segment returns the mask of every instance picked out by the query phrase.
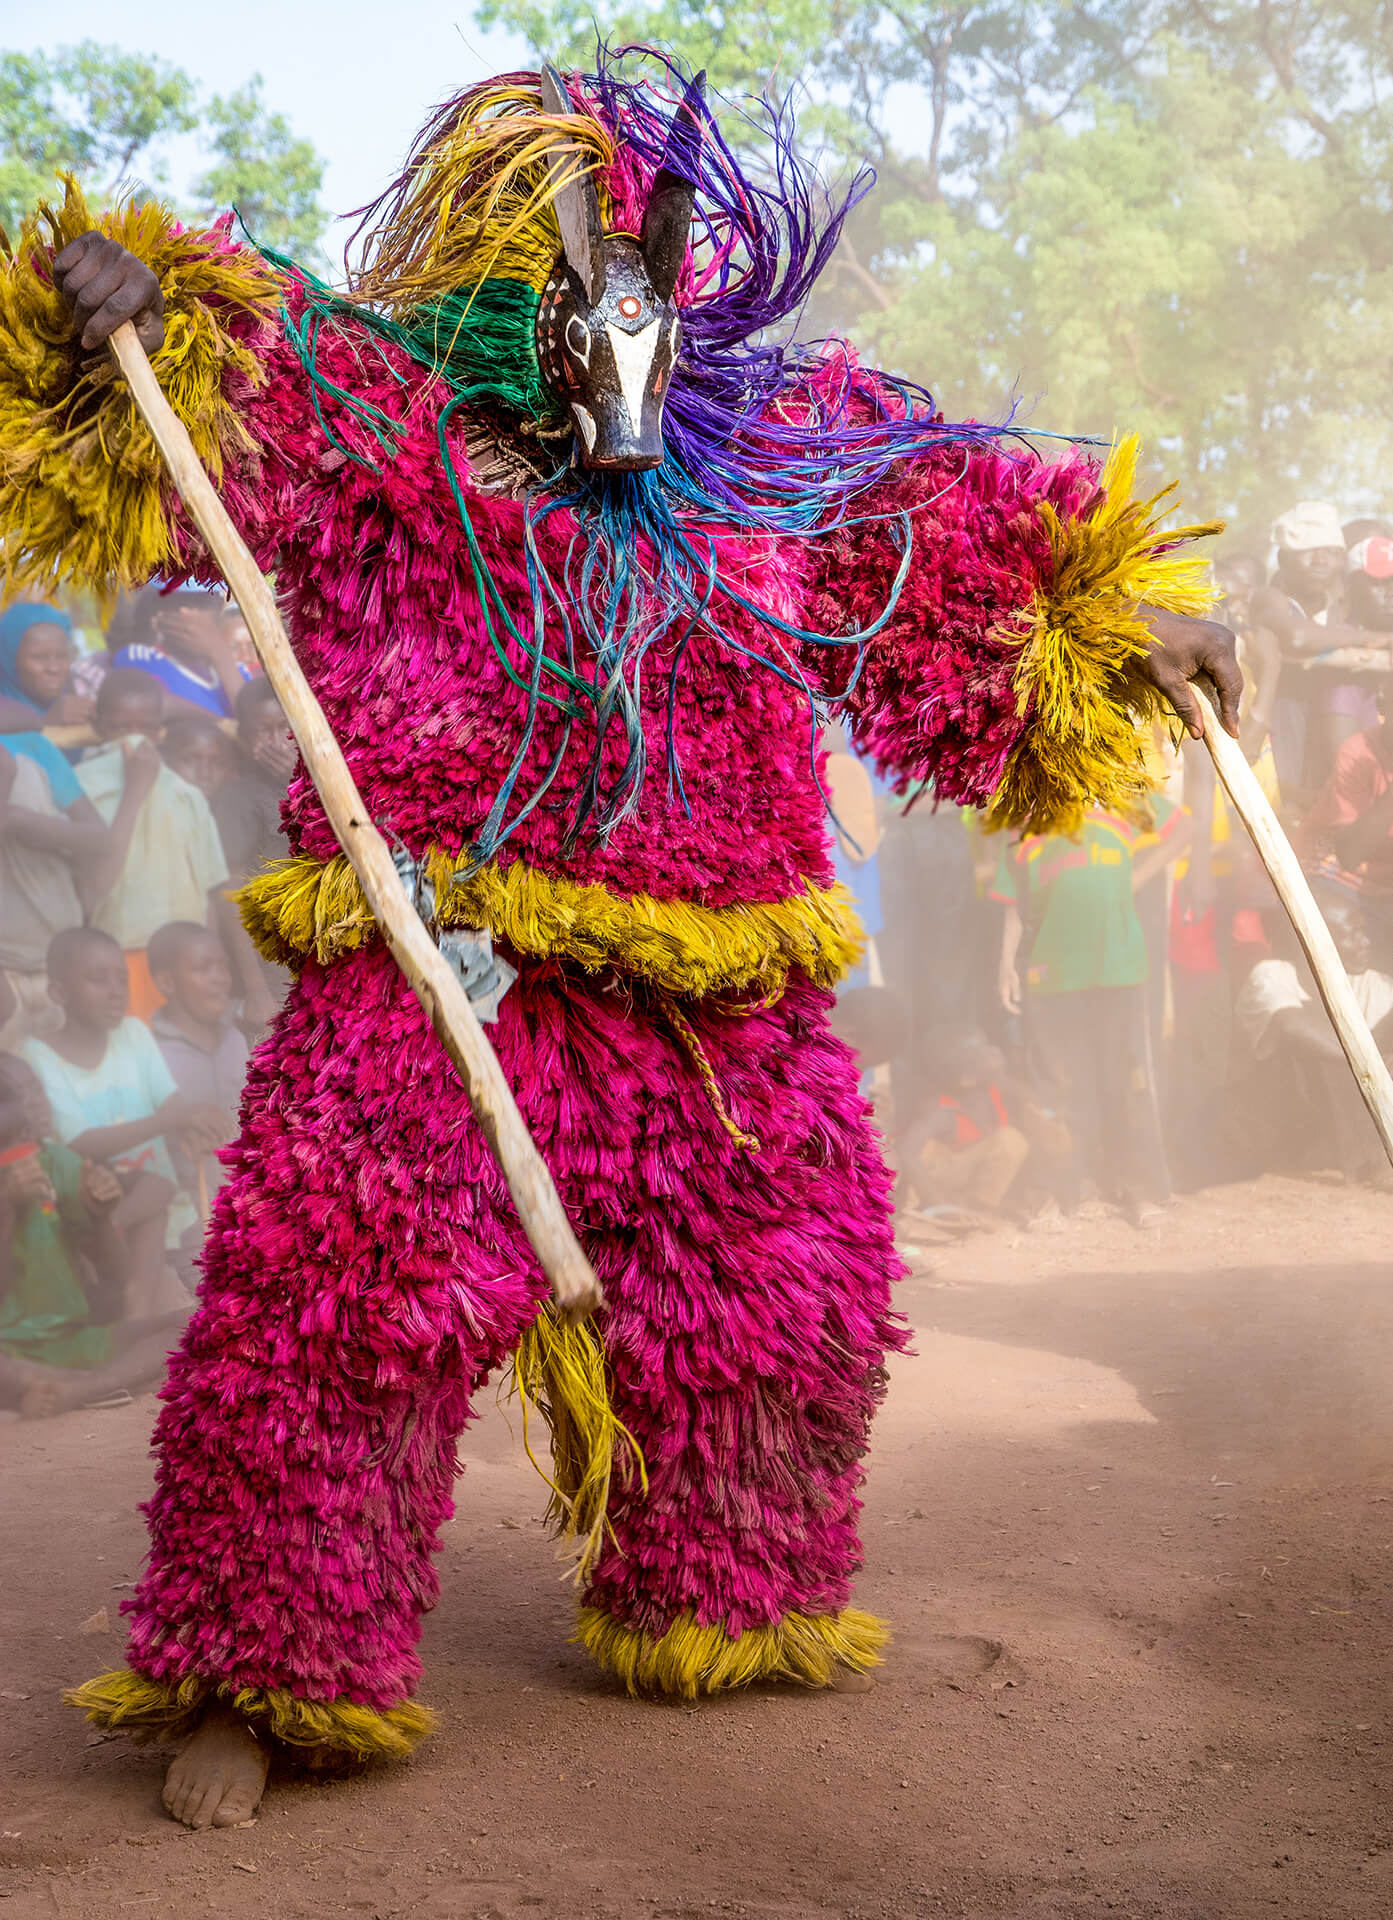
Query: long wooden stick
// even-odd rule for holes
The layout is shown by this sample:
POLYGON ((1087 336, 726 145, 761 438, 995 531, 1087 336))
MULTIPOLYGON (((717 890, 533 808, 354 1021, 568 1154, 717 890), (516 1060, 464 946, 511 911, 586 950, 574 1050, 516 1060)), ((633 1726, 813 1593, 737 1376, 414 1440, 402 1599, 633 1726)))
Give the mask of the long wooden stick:
POLYGON ((1204 723, 1204 738, 1225 791, 1251 837, 1307 956, 1316 985, 1387 1155, 1393 1163, 1393 1081, 1358 1004, 1334 942, 1295 853, 1237 741, 1222 728, 1207 697, 1198 700, 1204 723))
POLYGON ((462 986, 430 936, 405 891, 386 842, 373 824, 335 737, 289 643, 270 588, 226 512, 183 427, 166 400, 131 323, 125 323, 111 337, 111 346, 178 490, 217 561, 245 619, 267 677, 279 699, 334 832, 358 878, 378 926, 456 1068, 476 1118, 502 1170, 523 1225, 549 1281, 556 1306, 569 1315, 587 1314, 603 1302, 598 1281, 572 1230, 549 1173, 523 1121, 497 1059, 462 986))

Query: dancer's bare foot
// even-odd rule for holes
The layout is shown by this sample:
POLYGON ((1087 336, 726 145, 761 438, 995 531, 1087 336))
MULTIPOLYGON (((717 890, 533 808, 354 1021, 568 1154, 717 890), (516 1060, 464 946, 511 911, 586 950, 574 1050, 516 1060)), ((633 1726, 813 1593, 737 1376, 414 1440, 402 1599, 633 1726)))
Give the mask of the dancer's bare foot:
POLYGON ((243 1718, 225 1709, 210 1708, 168 1769, 162 1801, 170 1816, 195 1829, 233 1826, 252 1817, 260 1803, 268 1771, 268 1755, 243 1718))

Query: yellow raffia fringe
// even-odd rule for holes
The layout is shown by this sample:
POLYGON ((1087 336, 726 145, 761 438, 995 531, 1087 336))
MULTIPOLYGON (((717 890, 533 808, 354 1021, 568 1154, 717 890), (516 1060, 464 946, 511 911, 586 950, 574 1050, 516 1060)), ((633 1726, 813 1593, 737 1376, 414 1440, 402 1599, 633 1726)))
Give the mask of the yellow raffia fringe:
POLYGON ((434 1727, 431 1711, 410 1701, 381 1713, 342 1698, 325 1703, 301 1699, 284 1690, 237 1689, 193 1675, 175 1686, 158 1682, 127 1668, 107 1672, 66 1693, 65 1700, 100 1728, 127 1733, 138 1741, 178 1742, 189 1735, 203 1710, 214 1701, 229 1706, 259 1731, 285 1747, 328 1750, 364 1760, 405 1758, 434 1727))
MULTIPOLYGON (((404 183, 388 192, 372 211, 373 226, 363 241, 367 265, 354 276, 351 297, 378 304, 396 317, 491 277, 521 280, 540 292, 554 268, 562 243, 553 205, 562 186, 583 172, 609 167, 615 154, 609 133, 590 115, 556 116, 543 113, 537 80, 491 84, 467 94, 452 122, 431 127, 409 163, 404 183), (567 162, 553 174, 548 158, 562 148, 567 162)), ((596 180, 604 220, 610 212, 603 181, 596 180)))
POLYGON ((832 1683, 840 1666, 860 1673, 876 1666, 890 1634, 884 1622, 856 1608, 821 1615, 789 1614, 776 1624, 753 1627, 734 1637, 719 1625, 699 1625, 690 1613, 682 1615, 661 1637, 630 1629, 605 1612, 587 1607, 581 1612, 575 1637, 601 1668, 621 1678, 630 1693, 657 1692, 689 1698, 768 1680, 789 1681, 820 1689, 832 1683))
POLYGON ((1012 755, 988 816, 988 828, 1023 826, 1038 830, 1069 830, 1087 805, 1126 810, 1149 787, 1137 721, 1151 718, 1161 698, 1137 670, 1150 636, 1135 613, 1142 602, 1181 614, 1204 614, 1216 600, 1204 557, 1165 550, 1223 530, 1221 521, 1165 530, 1159 522, 1168 509, 1173 486, 1145 501, 1132 500, 1139 442, 1130 436, 1114 446, 1101 474, 1100 497, 1086 517, 1063 519, 1045 502, 1039 510, 1048 527, 1054 563, 1053 584, 1036 602, 1015 678, 1019 708, 1032 714, 1029 730, 1012 755))
POLYGON ((48 263, 68 242, 95 225, 157 273, 165 300, 165 342, 151 358, 159 384, 190 433, 197 455, 218 482, 227 452, 250 444, 234 409, 223 397, 224 376, 230 368, 259 380, 261 365, 251 349, 230 339, 224 323, 233 312, 256 312, 272 319, 280 303, 276 279, 255 256, 240 250, 215 251, 206 235, 172 233, 173 213, 161 204, 123 204, 93 217, 71 176, 62 207, 43 204, 26 220, 14 249, 0 248, 0 580, 7 592, 43 591, 61 577, 108 596, 115 587, 136 587, 179 561, 163 491, 164 469, 152 435, 138 414, 112 355, 105 349, 86 356, 73 338, 69 312, 48 278, 48 263))
POLYGON ((525 1333, 513 1357, 512 1388, 521 1401, 524 1445, 531 1462, 552 1489, 553 1496, 547 1516, 557 1536, 578 1541, 575 1581, 583 1584, 598 1559, 609 1527, 608 1508, 616 1473, 627 1486, 647 1493, 647 1472, 639 1446, 613 1410, 606 1356, 601 1335, 591 1322, 570 1323, 547 1305, 525 1333), (554 1473, 549 1475, 534 1453, 529 1429, 532 1410, 539 1411, 549 1426, 554 1473))
MULTIPOLYGON (((652 981, 668 992, 689 996, 754 987, 780 992, 791 967, 798 966, 818 985, 832 986, 858 959, 863 938, 846 889, 807 886, 804 893, 782 901, 713 908, 637 895, 623 898, 596 884, 583 885, 517 862, 505 868, 490 864, 464 880, 451 857, 433 851, 425 861, 443 924, 487 927, 517 952, 537 957, 567 958, 594 972, 612 967, 652 981)), ((281 861, 248 883, 237 895, 242 919, 259 950, 276 964, 292 964, 311 951, 322 963, 364 944, 375 934, 375 923, 351 866, 342 854, 325 863, 301 856, 281 861)))

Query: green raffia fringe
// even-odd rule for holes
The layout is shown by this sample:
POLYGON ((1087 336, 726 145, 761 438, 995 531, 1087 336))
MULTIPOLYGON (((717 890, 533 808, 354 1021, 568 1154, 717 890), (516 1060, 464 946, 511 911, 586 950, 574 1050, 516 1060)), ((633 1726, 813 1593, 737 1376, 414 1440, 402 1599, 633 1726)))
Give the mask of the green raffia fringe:
POLYGON ((536 344, 536 323, 540 300, 536 289, 521 280, 495 277, 464 286, 400 319, 392 319, 373 308, 344 298, 308 270, 270 247, 256 246, 263 259, 300 282, 306 302, 298 321, 283 313, 285 332, 311 382, 321 426, 333 444, 361 464, 368 464, 335 436, 318 409, 318 393, 327 393, 361 421, 388 455, 408 426, 326 379, 319 366, 318 339, 323 326, 344 319, 357 323, 379 339, 395 345, 444 381, 453 394, 477 402, 490 402, 544 426, 565 422, 565 410, 542 380, 536 344))
POLYGON ((180 1742, 191 1734, 209 1704, 224 1704, 245 1718, 256 1731, 289 1748, 327 1750, 362 1760, 404 1759, 434 1726, 430 1710, 408 1701, 382 1714, 344 1698, 323 1702, 305 1700, 279 1689, 235 1688, 194 1675, 175 1685, 158 1682, 128 1668, 109 1671, 68 1692, 64 1697, 97 1727, 127 1733, 138 1742, 180 1742))
POLYGON ((414 311, 409 320, 398 323, 402 346, 418 361, 440 372, 456 392, 465 390, 543 424, 565 420, 563 407, 542 381, 536 346, 536 322, 540 298, 530 285, 514 279, 492 278, 449 295, 433 305, 414 311))

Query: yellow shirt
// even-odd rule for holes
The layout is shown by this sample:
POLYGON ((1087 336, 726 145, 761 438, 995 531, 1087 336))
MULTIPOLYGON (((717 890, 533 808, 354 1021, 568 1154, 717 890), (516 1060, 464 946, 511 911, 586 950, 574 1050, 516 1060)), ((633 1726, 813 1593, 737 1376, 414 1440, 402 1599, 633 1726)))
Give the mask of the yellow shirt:
MULTIPOLYGON (((216 825, 204 794, 163 765, 137 816, 125 864, 112 889, 93 915, 91 924, 114 937, 125 950, 143 949, 157 928, 175 920, 207 924, 207 893, 230 878, 216 825)), ((124 786, 124 755, 120 741, 106 744, 77 767, 77 779, 107 824, 114 820, 124 786)))

